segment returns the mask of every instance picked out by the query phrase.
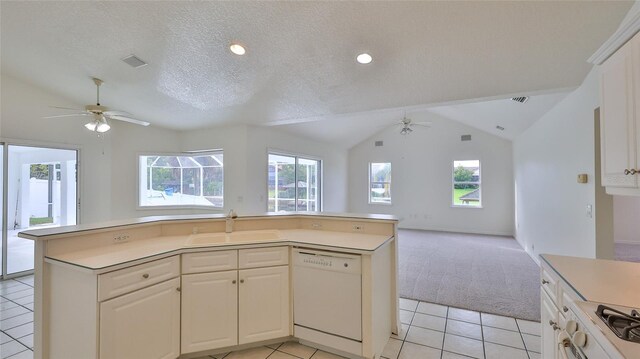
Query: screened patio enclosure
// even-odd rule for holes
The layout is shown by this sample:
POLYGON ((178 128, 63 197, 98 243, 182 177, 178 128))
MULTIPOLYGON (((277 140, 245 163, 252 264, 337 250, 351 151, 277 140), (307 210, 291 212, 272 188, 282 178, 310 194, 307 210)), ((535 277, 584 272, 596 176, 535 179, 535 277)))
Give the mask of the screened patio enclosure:
POLYGON ((194 206, 223 207, 223 152, 213 152, 196 155, 152 155, 140 156, 140 206, 194 206))

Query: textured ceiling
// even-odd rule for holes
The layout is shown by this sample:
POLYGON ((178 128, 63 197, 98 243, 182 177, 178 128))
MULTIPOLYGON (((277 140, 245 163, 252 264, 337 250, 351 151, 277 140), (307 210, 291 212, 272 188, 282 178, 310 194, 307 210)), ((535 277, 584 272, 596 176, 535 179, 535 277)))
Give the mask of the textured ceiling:
MULTIPOLYGON (((1 70, 81 103, 93 103, 94 89, 89 77, 96 76, 106 80, 102 90, 102 104, 129 112, 155 125, 178 129, 192 129, 230 123, 258 124, 320 118, 326 119, 341 114, 490 97, 578 86, 591 67, 585 61, 615 30, 632 3, 611 1, 563 2, 485 2, 171 2, 142 1, 130 2, 13 2, 1 1, 1 70), (150 64, 135 70, 119 60, 132 52, 150 64), (247 46, 247 55, 238 58, 227 50, 231 41, 238 41, 247 46), (364 50, 375 56, 372 65, 355 64, 355 55, 364 50)), ((338 125, 331 131, 343 131, 338 125)), ((396 121, 395 114, 386 121, 396 121)))

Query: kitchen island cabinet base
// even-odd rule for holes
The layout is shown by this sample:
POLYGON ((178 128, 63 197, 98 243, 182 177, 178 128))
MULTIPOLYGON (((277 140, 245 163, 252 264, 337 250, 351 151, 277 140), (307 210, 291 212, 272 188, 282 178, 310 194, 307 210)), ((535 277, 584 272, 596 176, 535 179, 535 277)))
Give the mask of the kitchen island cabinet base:
MULTIPOLYGON (((163 328, 138 328, 136 332, 163 333, 162 342, 179 344, 163 346, 161 358, 175 357, 186 359, 291 340, 299 340, 321 349, 351 358, 379 359, 391 333, 398 332, 397 261, 397 220, 392 218, 369 218, 292 215, 276 217, 278 224, 289 223, 283 230, 275 230, 279 237, 266 241, 259 235, 273 218, 246 218, 242 224, 252 229, 238 232, 237 237, 213 232, 211 237, 224 239, 209 245, 192 245, 193 232, 221 220, 217 218, 192 220, 182 219, 164 219, 158 221, 78 230, 78 232, 42 230, 21 233, 22 238, 35 239, 34 358, 110 359, 104 356, 136 343, 126 341, 127 335, 110 336, 118 343, 105 352, 101 346, 106 339, 101 316, 115 313, 101 310, 108 301, 116 304, 112 309, 126 310, 128 299, 144 313, 151 312, 142 303, 154 303, 165 309, 169 304, 177 316, 165 313, 167 320, 154 321, 163 328), (362 341, 355 350, 343 351, 338 348, 295 337, 292 316, 279 324, 281 330, 266 330, 274 333, 248 342, 238 339, 239 345, 223 347, 203 346, 186 352, 180 348, 181 330, 175 330, 175 323, 180 323, 181 301, 184 276, 194 272, 225 269, 233 266, 223 252, 247 254, 257 252, 273 261, 265 264, 284 264, 288 272, 290 249, 302 245, 310 248, 355 254, 362 256, 362 341), (199 263, 184 260, 207 252, 220 254, 212 267, 200 267, 199 263), (114 243, 113 239, 124 233, 131 237, 125 244, 114 243), (163 297, 149 302, 142 294, 153 294, 163 297), (259 238, 251 243, 244 240, 255 231, 259 238), (287 248, 286 257, 278 256, 278 248, 287 248), (300 228, 309 225, 314 229, 300 228)), ((246 286, 248 278, 238 277, 237 284, 246 286)), ((251 260, 239 266, 256 267, 251 260)), ((280 298, 292 297, 292 291, 289 296, 280 294, 280 298)), ((129 316, 119 315, 121 321, 129 316)), ((146 342, 146 334, 139 339, 146 342)), ((114 323, 122 329, 121 323, 114 323)))

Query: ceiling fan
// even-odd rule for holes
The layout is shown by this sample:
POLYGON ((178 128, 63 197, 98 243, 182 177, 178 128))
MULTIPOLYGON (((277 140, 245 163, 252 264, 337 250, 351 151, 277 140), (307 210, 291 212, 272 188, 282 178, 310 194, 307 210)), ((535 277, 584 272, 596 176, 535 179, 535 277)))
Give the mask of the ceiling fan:
POLYGON ((413 132, 412 126, 417 126, 430 127, 432 123, 427 121, 423 122, 414 122, 410 119, 408 119, 405 114, 402 120, 394 125, 395 126, 401 126, 400 133, 402 135, 407 135, 413 132))
POLYGON ((103 83, 103 81, 97 78, 91 78, 97 87, 97 99, 95 105, 86 105, 84 109, 77 109, 64 107, 50 106, 53 108, 71 110, 84 111, 79 113, 42 117, 47 119, 52 118, 72 117, 83 116, 91 116, 92 118, 85 126, 88 130, 100 133, 104 133, 110 129, 109 121, 115 120, 122 121, 144 126, 148 126, 150 123, 133 118, 131 114, 123 111, 115 111, 111 110, 107 107, 100 104, 99 93, 100 87, 103 83))

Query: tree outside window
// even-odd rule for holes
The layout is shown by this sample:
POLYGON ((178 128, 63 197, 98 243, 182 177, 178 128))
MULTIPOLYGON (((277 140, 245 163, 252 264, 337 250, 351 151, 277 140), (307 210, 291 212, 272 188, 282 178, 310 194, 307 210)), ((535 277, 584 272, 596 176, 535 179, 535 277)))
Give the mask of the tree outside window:
POLYGON ((453 161, 453 206, 474 207, 481 207, 481 185, 480 162, 479 160, 466 160, 462 161, 453 161))

